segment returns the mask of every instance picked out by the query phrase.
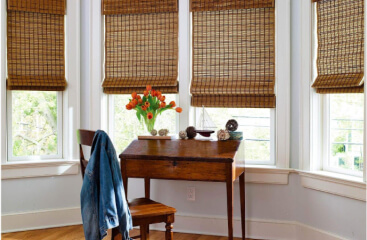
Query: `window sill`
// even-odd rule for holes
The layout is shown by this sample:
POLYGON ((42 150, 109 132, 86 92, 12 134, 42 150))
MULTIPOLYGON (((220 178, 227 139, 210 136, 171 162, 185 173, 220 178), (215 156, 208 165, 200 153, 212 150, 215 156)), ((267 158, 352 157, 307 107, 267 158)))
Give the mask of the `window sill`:
POLYGON ((15 162, 3 164, 1 166, 1 180, 12 179, 26 178, 39 177, 57 176, 68 175, 75 175, 79 173, 79 160, 57 160, 53 161, 47 160, 49 161, 25 162, 15 162))
POLYGON ((240 166, 244 166, 245 168, 245 182, 248 183, 269 184, 274 184, 287 185, 288 183, 288 177, 291 172, 295 171, 291 169, 286 169, 276 168, 275 166, 253 165, 238 165, 240 166))
POLYGON ((342 174, 333 173, 322 171, 306 172, 308 171, 298 171, 301 178, 301 182, 303 187, 328 193, 341 196, 350 198, 362 201, 366 201, 366 183, 360 178, 350 176, 346 176, 342 174))

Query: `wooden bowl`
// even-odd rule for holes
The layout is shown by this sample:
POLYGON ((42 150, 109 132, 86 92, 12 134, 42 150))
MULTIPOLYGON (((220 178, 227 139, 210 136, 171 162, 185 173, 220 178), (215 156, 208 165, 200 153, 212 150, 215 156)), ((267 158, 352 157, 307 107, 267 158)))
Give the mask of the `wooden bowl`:
POLYGON ((196 133, 200 134, 202 136, 206 137, 210 137, 211 134, 215 132, 216 131, 210 130, 196 130, 196 133))

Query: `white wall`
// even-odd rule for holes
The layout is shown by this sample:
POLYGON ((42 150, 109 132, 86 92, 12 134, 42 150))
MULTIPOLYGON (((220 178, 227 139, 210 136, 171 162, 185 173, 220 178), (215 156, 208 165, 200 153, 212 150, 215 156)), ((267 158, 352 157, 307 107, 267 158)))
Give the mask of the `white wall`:
MULTIPOLYGON (((304 188, 300 185, 300 177, 296 174, 290 174, 289 185, 246 184, 246 217, 252 219, 295 221, 351 239, 366 240, 366 206, 365 202, 350 199, 304 188)), ((23 212, 34 212, 53 209, 75 208, 79 206, 79 196, 81 185, 80 175, 68 176, 6 180, 2 180, 2 215, 23 212)), ((188 182, 180 181, 162 181, 154 180, 152 184, 152 197, 157 200, 176 207, 180 214, 211 216, 215 218, 219 216, 226 216, 226 198, 225 185, 221 183, 188 182), (196 202, 186 201, 186 186, 196 186, 196 202)), ((291 99, 291 168, 298 168, 299 146, 299 110, 300 72, 300 17, 301 13, 300 4, 301 0, 292 0, 291 31, 291 86, 292 92, 291 99)), ((82 105, 81 128, 88 128, 95 126, 89 117, 93 106, 89 103, 91 90, 89 83, 91 79, 89 69, 91 61, 89 51, 91 47, 89 36, 92 28, 92 18, 90 14, 91 9, 82 6, 81 39, 82 43, 81 50, 81 76, 82 82, 81 93, 82 105)), ((143 196, 142 180, 131 180, 129 184, 129 197, 143 196)), ((235 186, 235 207, 234 211, 235 217, 240 217, 238 182, 235 186)), ((89 0, 81 0, 83 5, 89 0)), ((175 228, 179 230, 180 226, 176 224, 175 228)))

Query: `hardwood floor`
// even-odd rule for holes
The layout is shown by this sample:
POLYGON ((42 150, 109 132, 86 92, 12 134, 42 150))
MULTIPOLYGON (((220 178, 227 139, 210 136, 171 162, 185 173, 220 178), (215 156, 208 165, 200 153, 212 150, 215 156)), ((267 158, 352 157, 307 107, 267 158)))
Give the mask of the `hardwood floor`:
MULTIPOLYGON (((75 225, 77 226, 72 226, 56 228, 29 231, 10 233, 1 234, 1 239, 6 240, 84 240, 84 236, 83 229, 81 225, 75 225)), ((191 234, 178 233, 174 232, 174 240, 226 240, 228 237, 210 236, 191 234)), ((157 231, 151 231, 150 236, 150 240, 164 240, 164 233, 157 231)), ((137 230, 131 230, 131 236, 139 235, 137 230)), ((111 235, 110 230, 108 235, 103 239, 109 240, 111 235)), ((236 240, 240 240, 240 238, 233 238, 236 240)), ((251 240, 250 238, 246 240, 251 240)))

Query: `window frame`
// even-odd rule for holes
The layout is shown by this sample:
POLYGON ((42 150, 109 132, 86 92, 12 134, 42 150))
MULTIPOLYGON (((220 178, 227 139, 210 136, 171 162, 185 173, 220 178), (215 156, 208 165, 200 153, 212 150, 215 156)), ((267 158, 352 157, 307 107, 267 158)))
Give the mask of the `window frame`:
MULTIPOLYGON (((322 147, 320 151, 320 159, 321 163, 320 164, 321 168, 320 170, 328 172, 349 175, 362 178, 363 176, 363 172, 360 172, 347 169, 343 169, 332 167, 330 165, 330 153, 331 149, 330 148, 331 144, 330 139, 330 99, 329 95, 324 95, 322 96, 321 97, 321 106, 322 116, 320 124, 322 131, 322 135, 321 139, 322 143, 322 147)), ((363 157, 364 163, 365 161, 363 157)))
MULTIPOLYGON (((363 139, 364 143, 363 151, 364 161, 364 165, 363 174, 354 174, 347 171, 335 171, 335 169, 329 168, 325 162, 328 161, 328 141, 324 138, 328 138, 329 130, 324 128, 328 119, 328 101, 327 97, 317 93, 310 87, 317 75, 316 61, 317 55, 317 36, 316 5, 309 1, 302 1, 301 6, 302 10, 301 15, 301 59, 300 108, 301 106, 299 127, 300 129, 300 134, 299 169, 312 172, 324 172, 328 174, 334 175, 339 178, 345 176, 344 178, 348 179, 353 176, 366 182, 366 143, 367 137, 366 132, 367 120, 367 111, 366 113, 367 99, 366 97, 367 87, 365 83, 364 100, 364 135, 363 139)), ((365 48, 365 70, 367 66, 366 57, 367 51, 365 48)), ((365 17, 365 33, 367 28, 367 17, 365 17)), ((365 3, 365 12, 367 8, 365 3)), ((367 42, 365 37, 365 46, 367 42)))
POLYGON ((7 103, 11 94, 6 89, 6 78, 7 74, 6 57, 6 22, 7 8, 6 1, 1 1, 0 9, 1 13, 1 24, 0 39, 1 43, 0 68, 1 79, 0 83, 1 87, 0 92, 0 103, 1 113, 0 118, 2 126, 7 126, 0 129, 0 146, 1 144, 0 153, 2 171, 6 177, 1 179, 6 179, 31 177, 78 174, 78 162, 79 155, 76 135, 76 131, 80 126, 81 107, 80 106, 80 46, 74 43, 80 43, 80 1, 67 0, 67 15, 65 15, 65 75, 68 85, 65 91, 59 93, 61 100, 61 107, 62 115, 59 126, 62 127, 62 158, 55 158, 35 159, 23 161, 8 161, 8 145, 10 145, 7 138, 8 128, 7 122, 8 118, 7 107, 7 103), (20 171, 22 168, 28 172, 17 171, 13 171, 14 166, 18 166, 20 171))
MULTIPOLYGON (((275 1, 275 7, 276 25, 275 29, 276 39, 275 47, 276 57, 275 71, 276 75, 276 84, 275 89, 277 96, 275 111, 272 111, 274 116, 273 127, 271 127, 274 138, 273 144, 274 166, 278 168, 289 168, 290 136, 290 20, 290 0, 284 0, 280 1, 275 1)), ((179 1, 179 83, 178 105, 184 109, 179 115, 178 130, 184 130, 189 126, 195 126, 196 120, 195 107, 191 106, 190 86, 192 62, 191 55, 191 47, 192 43, 191 38, 192 16, 189 10, 189 1, 179 1)), ((100 126, 110 134, 114 135, 110 124, 112 120, 111 103, 110 96, 104 94, 101 90, 100 84, 103 79, 103 64, 104 58, 96 59, 91 66, 91 80, 92 84, 90 92, 94 97, 93 101, 99 97, 100 100, 91 111, 90 116, 95 118, 94 122, 88 124, 92 129, 100 126), (93 78, 98 78, 98 81, 94 81, 93 78)), ((97 57, 100 52, 104 52, 104 19, 102 15, 101 18, 92 18, 93 29, 98 33, 102 33, 100 37, 92 34, 91 33, 93 50, 90 58, 97 57)), ((101 8, 100 4, 92 3, 92 15, 101 8)))
MULTIPOLYGON (((270 157, 269 161, 262 160, 260 161, 253 161, 247 160, 247 162, 245 158, 246 163, 242 160, 244 159, 236 158, 240 161, 243 162, 248 165, 264 165, 275 166, 276 162, 275 149, 276 144, 275 137, 275 125, 276 125, 275 121, 276 109, 269 109, 270 111, 270 120, 269 124, 270 132, 270 157)), ((195 108, 195 126, 197 123, 198 119, 197 119, 201 114, 202 108, 197 107, 193 107, 195 108)), ((212 136, 216 136, 215 132, 212 136)), ((241 158, 241 155, 237 156, 241 158)), ((241 146, 243 147, 242 143, 241 146)), ((225 126, 221 127, 224 128, 224 127, 225 126)))
POLYGON ((7 117, 8 115, 7 124, 7 139, 8 144, 7 155, 8 153, 7 162, 22 161, 33 161, 49 159, 62 159, 63 155, 63 128, 62 124, 63 110, 63 103, 62 105, 63 96, 62 92, 56 92, 57 96, 57 154, 53 155, 43 155, 21 156, 13 156, 13 146, 12 117, 12 91, 7 91, 7 117))

